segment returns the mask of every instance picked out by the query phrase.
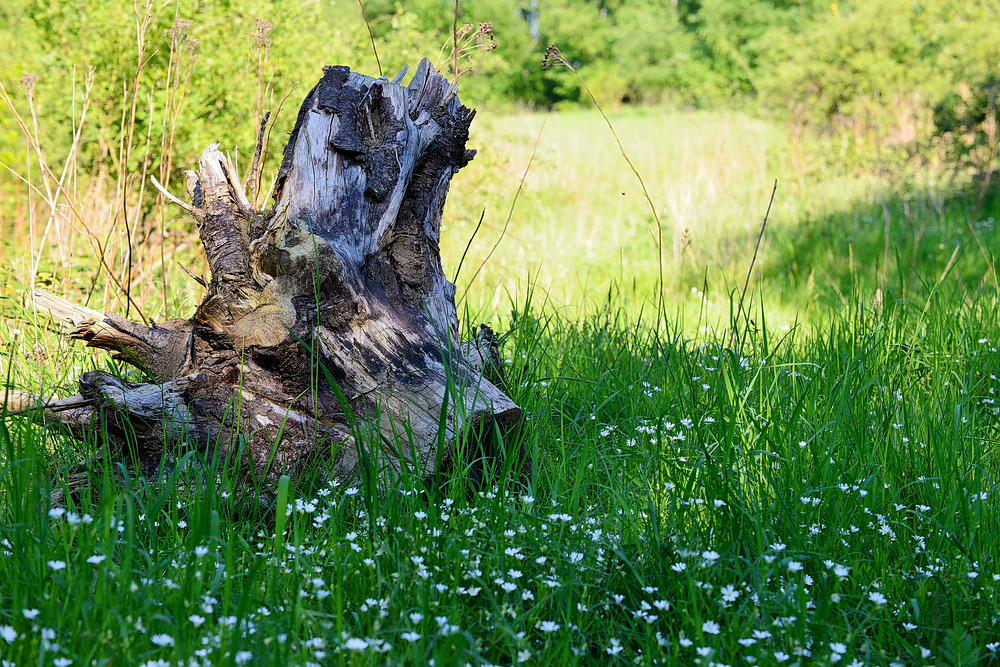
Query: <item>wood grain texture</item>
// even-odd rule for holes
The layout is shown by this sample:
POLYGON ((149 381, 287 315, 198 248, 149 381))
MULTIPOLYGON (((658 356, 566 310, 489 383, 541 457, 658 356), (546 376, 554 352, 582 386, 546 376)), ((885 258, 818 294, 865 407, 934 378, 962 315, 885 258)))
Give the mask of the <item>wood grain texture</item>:
POLYGON ((205 298, 191 318, 146 326, 74 306, 52 295, 36 294, 37 304, 71 326, 69 334, 147 371, 149 383, 128 383, 100 370, 82 376, 79 396, 88 408, 47 414, 70 425, 76 434, 90 429, 105 435, 117 457, 136 460, 147 474, 181 446, 224 457, 245 456, 257 475, 272 478, 314 470, 319 462, 342 482, 355 478, 361 463, 360 443, 379 449, 381 465, 394 469, 414 465, 427 476, 462 462, 463 452, 489 453, 521 426, 521 410, 503 391, 496 337, 485 327, 474 341, 461 343, 452 285, 444 275, 439 250, 441 215, 452 176, 475 155, 465 147, 474 112, 461 105, 454 86, 424 59, 409 85, 354 73, 345 67, 330 67, 305 98, 288 141, 277 178, 274 205, 268 212, 253 210, 230 159, 211 144, 186 180, 211 274, 205 298))

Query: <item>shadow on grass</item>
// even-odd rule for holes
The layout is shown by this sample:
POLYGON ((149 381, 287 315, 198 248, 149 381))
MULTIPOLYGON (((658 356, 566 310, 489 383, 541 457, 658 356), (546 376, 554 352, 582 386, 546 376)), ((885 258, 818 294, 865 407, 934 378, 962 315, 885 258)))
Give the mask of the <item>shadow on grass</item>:
MULTIPOLYGON (((766 299, 807 304, 807 312, 844 308, 859 304, 880 308, 893 302, 912 300, 923 304, 940 284, 950 283, 972 296, 982 290, 997 290, 996 258, 1000 244, 1000 190, 995 185, 980 199, 980 190, 910 191, 867 202, 853 202, 843 208, 818 217, 808 216, 794 222, 780 221, 767 229, 768 248, 755 269, 754 281, 775 291, 766 294, 766 299)), ((746 242, 750 248, 756 239, 747 237, 746 242)))

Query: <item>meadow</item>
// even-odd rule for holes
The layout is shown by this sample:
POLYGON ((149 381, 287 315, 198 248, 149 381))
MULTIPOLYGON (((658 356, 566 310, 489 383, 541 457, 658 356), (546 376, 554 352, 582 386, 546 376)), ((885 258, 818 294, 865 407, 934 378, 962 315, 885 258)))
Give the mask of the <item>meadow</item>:
MULTIPOLYGON (((612 111, 609 118, 657 206, 662 234, 603 117, 595 111, 479 115, 471 142, 480 156, 454 180, 442 231, 442 251, 469 326, 488 320, 502 332, 511 395, 530 415, 521 442, 533 464, 524 480, 499 467, 481 490, 470 494, 460 474, 443 481, 405 475, 362 479, 351 485, 282 483, 259 497, 240 470, 186 455, 170 475, 146 480, 100 457, 101 443, 79 443, 30 415, 4 415, 0 428, 0 654, 1 665, 262 665, 464 664, 938 665, 994 664, 1000 643, 1000 515, 997 511, 1000 311, 995 270, 997 201, 973 179, 945 178, 941 169, 838 151, 835 142, 799 137, 790 128, 735 112, 692 112, 655 107, 612 111), (777 191, 756 263, 755 247, 775 179, 777 191), (87 493, 69 493, 85 478, 87 493)), ((87 230, 67 216, 48 224, 40 191, 25 189, 4 243, 3 374, 8 387, 65 396, 82 371, 114 363, 64 341, 24 297, 35 283, 124 312, 121 298, 88 240, 103 237, 119 263, 131 249, 108 185, 80 178, 76 206, 106 226, 87 230)), ((173 211, 137 252, 130 283, 138 306, 155 317, 187 316, 201 295, 179 266, 202 272, 194 230, 173 211)), ((173 156, 186 166, 198 156, 173 156)))

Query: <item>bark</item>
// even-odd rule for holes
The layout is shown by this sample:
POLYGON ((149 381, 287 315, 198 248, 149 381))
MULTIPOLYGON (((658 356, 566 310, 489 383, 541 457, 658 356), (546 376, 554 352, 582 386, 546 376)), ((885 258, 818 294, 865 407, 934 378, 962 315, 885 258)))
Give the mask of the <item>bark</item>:
POLYGON ((137 461, 145 474, 187 447, 232 459, 244 455, 258 476, 300 475, 321 466, 343 482, 357 476, 364 453, 395 470, 411 466, 427 476, 467 459, 463 452, 491 453, 521 425, 521 410, 496 383, 501 376, 496 338, 485 326, 475 340, 460 344, 453 285, 444 277, 438 244, 442 211, 452 175, 475 155, 465 147, 474 112, 461 105, 454 87, 424 59, 409 85, 353 73, 346 67, 330 67, 302 104, 277 176, 274 207, 268 212, 253 210, 231 161, 212 144, 186 179, 211 274, 205 298, 191 318, 146 326, 74 305, 44 292, 36 295, 37 304, 73 327, 68 334, 146 371, 149 383, 131 383, 99 370, 82 375, 79 395, 51 404, 46 415, 66 424, 80 437, 90 430, 104 437, 114 457, 137 461))

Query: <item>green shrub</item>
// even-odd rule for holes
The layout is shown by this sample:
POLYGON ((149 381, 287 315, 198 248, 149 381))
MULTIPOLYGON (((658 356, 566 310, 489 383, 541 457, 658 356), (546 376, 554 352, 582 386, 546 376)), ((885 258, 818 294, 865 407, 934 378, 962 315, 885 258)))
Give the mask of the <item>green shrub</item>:
POLYGON ((936 130, 945 140, 957 165, 967 165, 979 173, 998 167, 998 114, 997 105, 1000 92, 1000 79, 989 79, 977 82, 974 86, 962 85, 959 92, 945 95, 934 108, 934 122, 936 130))

